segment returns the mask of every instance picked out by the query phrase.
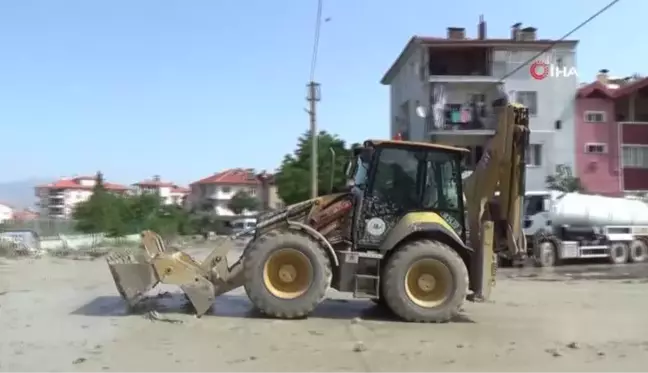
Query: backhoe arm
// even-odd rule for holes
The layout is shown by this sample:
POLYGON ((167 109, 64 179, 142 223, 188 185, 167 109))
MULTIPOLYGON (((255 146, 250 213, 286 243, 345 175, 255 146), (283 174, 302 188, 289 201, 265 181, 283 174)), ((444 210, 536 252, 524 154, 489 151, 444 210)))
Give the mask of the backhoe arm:
POLYGON ((464 180, 464 194, 466 202, 469 237, 469 245, 475 249, 471 279, 471 289, 478 298, 487 298, 494 278, 492 262, 495 251, 499 251, 502 246, 514 257, 519 257, 525 254, 526 244, 521 225, 521 215, 525 190, 526 155, 529 145, 528 109, 520 105, 508 103, 504 106, 496 107, 497 129, 487 148, 472 174, 464 180), (488 211, 487 204, 498 191, 496 211, 488 211))

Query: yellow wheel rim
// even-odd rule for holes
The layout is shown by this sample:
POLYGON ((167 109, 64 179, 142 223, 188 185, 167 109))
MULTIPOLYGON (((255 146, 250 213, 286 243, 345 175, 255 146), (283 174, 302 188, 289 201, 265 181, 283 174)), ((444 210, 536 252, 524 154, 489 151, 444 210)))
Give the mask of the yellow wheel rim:
POLYGON ((452 288, 453 280, 451 271, 447 266, 438 260, 434 259, 422 259, 413 263, 408 270, 405 277, 405 289, 407 294, 411 301, 421 307, 430 308, 438 306, 446 301, 450 295, 452 288))
POLYGON ((311 284, 313 275, 313 267, 308 257, 298 250, 292 249, 281 249, 271 254, 265 262, 263 273, 264 281, 266 287, 270 293, 279 298, 284 299, 294 299, 304 294, 309 288, 311 284))

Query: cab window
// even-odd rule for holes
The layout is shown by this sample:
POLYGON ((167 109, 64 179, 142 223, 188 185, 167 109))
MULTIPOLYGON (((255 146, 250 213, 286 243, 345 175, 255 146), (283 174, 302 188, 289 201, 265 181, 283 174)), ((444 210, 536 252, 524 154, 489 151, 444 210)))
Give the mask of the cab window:
POLYGON ((419 206, 419 200, 417 190, 417 173, 419 161, 416 156, 416 153, 409 150, 394 148, 385 148, 380 150, 379 159, 373 185, 373 195, 384 200, 406 209, 415 208, 419 206))
POLYGON ((423 201, 423 207, 427 209, 449 210, 454 211, 459 209, 461 196, 458 195, 459 187, 458 183, 460 179, 459 175, 460 171, 460 162, 453 155, 444 153, 429 153, 425 166, 425 181, 423 201))

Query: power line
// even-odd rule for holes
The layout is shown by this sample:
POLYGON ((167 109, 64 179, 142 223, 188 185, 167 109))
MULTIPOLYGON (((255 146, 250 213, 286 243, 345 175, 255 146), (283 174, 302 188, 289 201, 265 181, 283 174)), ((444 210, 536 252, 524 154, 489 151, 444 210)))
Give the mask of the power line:
POLYGON ((322 14, 323 0, 318 0, 316 20, 315 23, 315 29, 313 47, 311 62, 310 75, 310 81, 314 81, 316 67, 317 63, 318 51, 322 18, 322 14))
POLYGON ((553 48, 559 43, 564 40, 583 27, 618 3, 621 0, 613 0, 604 7, 584 21, 582 22, 559 39, 552 42, 549 46, 545 48, 537 54, 516 68, 499 79, 498 83, 502 83, 505 79, 511 76, 530 63, 534 61, 545 53, 553 48))

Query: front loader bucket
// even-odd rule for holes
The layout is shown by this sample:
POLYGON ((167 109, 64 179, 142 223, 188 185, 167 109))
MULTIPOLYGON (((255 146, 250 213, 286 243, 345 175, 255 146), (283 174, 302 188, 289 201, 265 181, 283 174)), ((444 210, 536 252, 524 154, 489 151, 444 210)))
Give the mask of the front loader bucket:
POLYGON ((135 254, 131 253, 120 253, 112 253, 107 258, 108 265, 118 291, 130 307, 134 307, 137 303, 141 301, 145 294, 159 282, 154 269, 150 262, 148 257, 145 252, 135 254))
POLYGON ((116 252, 108 256, 107 261, 118 291, 131 308, 144 298, 147 292, 159 283, 177 285, 182 289, 197 315, 202 316, 210 309, 216 296, 227 292, 242 285, 243 279, 242 265, 239 259, 230 269, 227 259, 227 253, 232 245, 220 245, 210 253, 204 261, 198 262, 192 258, 189 254, 174 248, 167 249, 162 239, 157 233, 145 230, 142 234, 142 243, 143 249, 132 252, 116 252))

